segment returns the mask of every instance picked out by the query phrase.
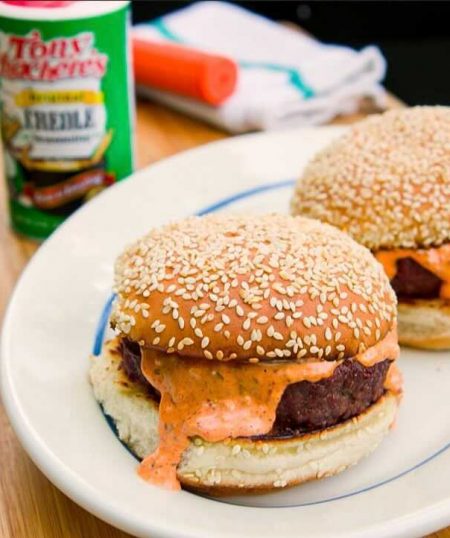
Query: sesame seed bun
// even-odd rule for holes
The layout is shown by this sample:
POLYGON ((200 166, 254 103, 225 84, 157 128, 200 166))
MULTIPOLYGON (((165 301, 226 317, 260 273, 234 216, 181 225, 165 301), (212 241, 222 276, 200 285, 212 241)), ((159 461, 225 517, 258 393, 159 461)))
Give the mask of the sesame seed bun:
MULTIPOLYGON (((257 441, 243 438, 214 443, 209 443, 197 438, 192 440, 178 467, 177 475, 183 487, 217 495, 262 492, 336 474, 355 464, 375 449, 389 430, 394 421, 398 403, 397 397, 387 391, 384 396, 359 416, 338 425, 319 432, 286 439, 257 441)), ((145 393, 140 386, 131 382, 120 368, 120 359, 115 344, 105 345, 101 356, 92 358, 90 377, 96 399, 116 424, 120 438, 139 458, 143 458, 155 450, 158 444, 158 404, 145 393)))
POLYGON ((292 214, 316 218, 333 225, 348 233, 356 240, 371 250, 438 246, 450 240, 450 107, 416 107, 408 109, 391 111, 367 119, 353 126, 346 134, 316 155, 306 168, 297 185, 291 204, 292 214))
POLYGON ((220 214, 200 218, 194 217, 154 230, 128 248, 118 259, 115 270, 115 289, 117 296, 111 320, 117 331, 142 345, 185 356, 222 360, 296 359, 307 358, 334 360, 350 357, 380 342, 396 325, 396 298, 382 269, 369 251, 335 228, 313 220, 285 215, 243 216, 220 214))
POLYGON ((450 349, 450 301, 446 301, 439 299, 434 300, 417 300, 406 303, 400 302, 398 306, 398 316, 399 342, 403 345, 425 349, 443 350, 450 349))

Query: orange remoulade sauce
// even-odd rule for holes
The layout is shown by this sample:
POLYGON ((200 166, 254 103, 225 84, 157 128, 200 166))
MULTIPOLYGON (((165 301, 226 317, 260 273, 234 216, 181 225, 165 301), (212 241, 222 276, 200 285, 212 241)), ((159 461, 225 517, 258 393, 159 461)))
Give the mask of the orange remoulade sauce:
MULTIPOLYGON (((155 452, 146 457, 139 466, 139 474, 151 483, 171 489, 181 489, 177 476, 177 467, 184 451, 188 447, 190 438, 197 436, 209 442, 216 442, 231 438, 255 436, 268 433, 274 424, 278 404, 287 386, 300 381, 316 382, 333 375, 336 368, 343 361, 315 361, 299 363, 283 363, 267 362, 253 363, 209 361, 204 359, 181 358, 175 355, 168 355, 145 347, 142 351, 141 369, 145 377, 162 394, 159 409, 159 445, 155 452)), ((396 330, 392 330, 382 341, 355 357, 366 367, 386 359, 396 360, 399 352, 396 330)), ((401 380, 395 380, 390 368, 386 381, 396 394, 401 392, 401 380)))
POLYGON ((443 281, 440 290, 440 298, 445 299, 450 299, 450 243, 435 248, 423 249, 405 249, 383 250, 374 253, 375 257, 383 266, 390 280, 393 279, 397 271, 397 261, 402 258, 411 258, 423 267, 431 272, 443 281))

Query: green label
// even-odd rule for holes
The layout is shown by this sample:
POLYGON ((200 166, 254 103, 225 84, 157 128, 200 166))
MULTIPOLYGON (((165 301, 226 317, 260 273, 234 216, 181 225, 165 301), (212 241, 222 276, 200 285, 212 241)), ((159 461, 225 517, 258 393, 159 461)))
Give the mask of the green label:
POLYGON ((0 17, 0 69, 1 127, 4 149, 5 173, 8 184, 12 225, 17 231, 39 239, 47 237, 68 215, 103 189, 129 175, 133 168, 131 128, 132 114, 128 48, 128 5, 109 13, 82 19, 50 21, 32 21, 0 17))

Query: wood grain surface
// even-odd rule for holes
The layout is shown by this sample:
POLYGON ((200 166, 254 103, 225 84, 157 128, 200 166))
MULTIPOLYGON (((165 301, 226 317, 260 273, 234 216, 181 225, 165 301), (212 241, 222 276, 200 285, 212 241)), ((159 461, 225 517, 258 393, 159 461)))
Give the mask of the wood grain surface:
MULTIPOLYGON (((0 484, 0 538, 126 538, 128 535, 109 526, 79 507, 53 486, 35 466, 20 446, 0 406, 0 455, 1 461, 0 484)), ((226 137, 226 133, 147 101, 137 101, 136 143, 137 147, 137 167, 141 168, 161 159, 195 146, 226 137)), ((0 323, 14 285, 23 268, 38 247, 36 243, 16 235, 9 229, 5 195, 5 182, 1 176, 0 186, 0 323)), ((368 111, 366 106, 362 114, 338 119, 333 123, 348 123, 361 118, 368 111)), ((431 535, 435 538, 450 538, 450 528, 431 535)), ((398 100, 390 98, 389 107, 402 106, 398 100)))

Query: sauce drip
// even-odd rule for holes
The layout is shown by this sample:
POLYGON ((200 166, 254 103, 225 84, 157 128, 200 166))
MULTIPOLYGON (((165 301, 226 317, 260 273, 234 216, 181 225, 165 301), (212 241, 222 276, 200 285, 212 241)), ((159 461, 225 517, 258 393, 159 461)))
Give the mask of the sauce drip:
POLYGON ((388 370, 385 381, 384 386, 385 390, 389 391, 398 396, 401 396, 403 387, 403 377, 396 363, 397 362, 392 362, 388 370))
POLYGON ((305 380, 315 382, 330 376, 341 361, 280 364, 214 363, 200 359, 183 359, 173 355, 164 355, 152 349, 142 349, 142 372, 149 382, 161 392, 159 415, 159 446, 155 452, 144 459, 139 468, 139 474, 151 483, 171 489, 181 489, 175 473, 183 452, 189 446, 189 438, 199 436, 210 443, 230 438, 260 435, 270 432, 276 417, 276 408, 287 385, 305 380))
MULTIPOLYGON (((201 359, 181 358, 175 355, 167 355, 153 349, 143 348, 141 367, 145 377, 161 394, 159 413, 159 446, 156 451, 145 458, 139 467, 139 474, 151 483, 171 489, 181 489, 176 475, 177 467, 191 437, 198 436, 209 442, 221 441, 227 438, 246 437, 267 434, 271 429, 276 417, 277 406, 287 386, 300 381, 317 382, 332 375, 341 361, 319 361, 299 363, 266 363, 212 362, 201 359)), ((395 328, 381 342, 354 357, 367 367, 387 358, 395 359, 399 352, 395 328)), ((392 364, 385 382, 397 392, 401 391, 401 378, 395 377, 396 372, 392 364)))
POLYGON ((384 269, 390 280, 394 279, 397 269, 396 265, 398 259, 405 258, 411 258, 425 268, 442 280, 440 295, 441 299, 450 299, 450 243, 437 248, 421 249, 396 249, 376 252, 375 256, 379 262, 383 265, 384 269))
POLYGON ((395 328, 390 331, 383 339, 373 346, 355 356, 354 359, 361 363, 364 367, 370 367, 386 359, 394 360, 398 358, 400 352, 400 348, 398 344, 398 340, 397 329, 395 328))

